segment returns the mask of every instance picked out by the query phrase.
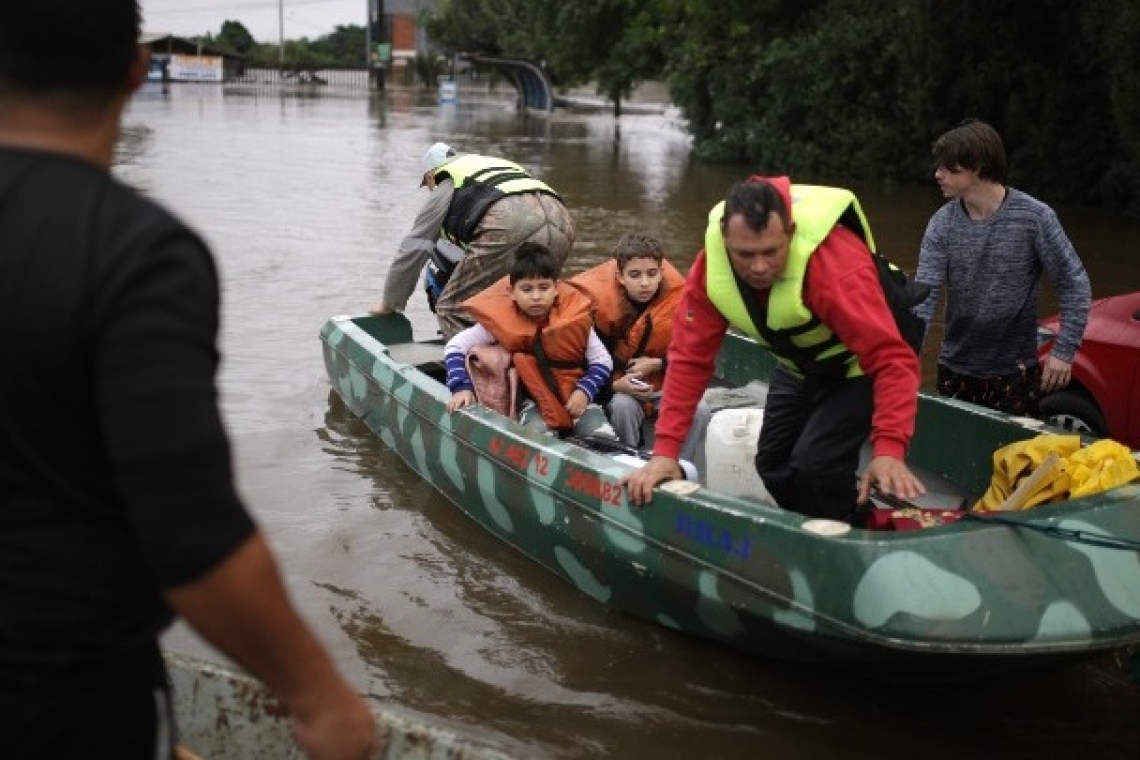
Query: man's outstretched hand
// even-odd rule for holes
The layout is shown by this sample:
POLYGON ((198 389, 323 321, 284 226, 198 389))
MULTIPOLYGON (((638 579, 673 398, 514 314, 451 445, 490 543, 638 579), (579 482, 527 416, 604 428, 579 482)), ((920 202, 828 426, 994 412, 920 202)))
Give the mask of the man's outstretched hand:
POLYGON ((641 468, 629 474, 620 482, 626 488, 629 500, 639 506, 648 503, 652 500, 652 491, 655 486, 663 481, 675 479, 683 479, 684 475, 677 461, 669 457, 655 455, 641 468))
POLYGON ((927 492, 923 485, 902 460, 888 456, 876 456, 869 463, 860 481, 858 497, 858 504, 864 504, 868 501, 872 486, 876 486, 885 493, 909 500, 927 492))

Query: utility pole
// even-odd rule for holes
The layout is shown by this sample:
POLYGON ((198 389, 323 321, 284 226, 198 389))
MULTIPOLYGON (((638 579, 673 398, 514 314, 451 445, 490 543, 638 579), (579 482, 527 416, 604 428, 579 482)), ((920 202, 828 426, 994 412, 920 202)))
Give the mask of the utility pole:
POLYGON ((279 63, 283 66, 285 58, 284 54, 283 19, 283 6, 284 0, 279 0, 279 63))
POLYGON ((367 32, 369 48, 368 59, 374 73, 376 88, 381 91, 385 89, 386 70, 391 61, 391 45, 390 35, 387 31, 384 14, 384 0, 367 0, 368 6, 368 17, 367 32))

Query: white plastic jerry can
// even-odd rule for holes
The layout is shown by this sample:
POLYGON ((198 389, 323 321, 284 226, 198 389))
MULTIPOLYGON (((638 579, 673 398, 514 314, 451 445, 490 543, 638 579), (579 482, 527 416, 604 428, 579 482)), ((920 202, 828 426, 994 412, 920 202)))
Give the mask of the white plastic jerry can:
POLYGON ((709 488, 729 495, 748 498, 769 503, 773 502, 755 468, 755 460, 758 438, 763 422, 763 409, 753 408, 733 408, 720 410, 712 415, 707 432, 705 445, 706 463, 706 483, 709 488))

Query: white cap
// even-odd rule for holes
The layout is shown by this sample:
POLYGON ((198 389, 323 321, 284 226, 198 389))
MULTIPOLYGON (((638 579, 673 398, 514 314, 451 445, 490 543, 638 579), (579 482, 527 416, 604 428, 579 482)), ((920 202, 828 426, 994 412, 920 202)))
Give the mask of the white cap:
MULTIPOLYGON (((424 155, 421 161, 422 174, 425 175, 430 172, 447 163, 456 156, 455 152, 448 144, 441 142, 435 142, 427 151, 424 155)), ((426 179, 421 181, 421 187, 426 183, 426 179)))

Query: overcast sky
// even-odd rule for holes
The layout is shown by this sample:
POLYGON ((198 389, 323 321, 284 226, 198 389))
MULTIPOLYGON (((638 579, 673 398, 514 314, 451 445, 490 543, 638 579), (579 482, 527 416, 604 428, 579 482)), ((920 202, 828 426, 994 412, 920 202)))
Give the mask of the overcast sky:
POLYGON ((367 0, 142 0, 141 4, 144 18, 144 30, 148 32, 167 32, 182 36, 210 33, 216 36, 225 20, 240 21, 259 43, 276 43, 279 38, 279 19, 283 19, 284 39, 315 38, 331 33, 338 25, 366 26, 367 0))

